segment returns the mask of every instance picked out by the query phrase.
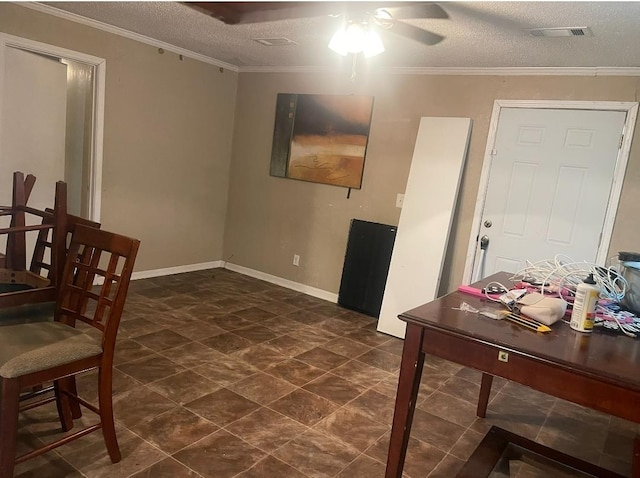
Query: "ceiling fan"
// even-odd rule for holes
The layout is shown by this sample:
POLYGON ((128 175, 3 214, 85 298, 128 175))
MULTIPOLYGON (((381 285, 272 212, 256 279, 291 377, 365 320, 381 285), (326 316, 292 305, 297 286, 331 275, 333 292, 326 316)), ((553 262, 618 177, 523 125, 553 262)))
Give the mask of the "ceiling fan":
POLYGON ((204 12, 229 25, 244 24, 324 16, 341 17, 348 23, 355 22, 369 24, 394 34, 428 45, 434 45, 443 40, 443 36, 402 21, 406 19, 449 19, 447 12, 435 3, 417 2, 349 2, 315 1, 281 2, 188 2, 184 4, 204 12))

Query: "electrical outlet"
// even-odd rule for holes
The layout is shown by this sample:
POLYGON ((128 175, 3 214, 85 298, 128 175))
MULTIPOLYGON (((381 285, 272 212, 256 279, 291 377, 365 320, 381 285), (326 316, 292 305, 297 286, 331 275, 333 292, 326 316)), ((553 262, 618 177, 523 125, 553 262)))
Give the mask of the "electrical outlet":
POLYGON ((404 194, 397 194, 396 203, 396 207, 398 208, 402 208, 403 206, 404 198, 404 194))
POLYGON ((293 265, 295 266, 299 266, 300 258, 301 257, 297 254, 294 254, 293 257, 293 265))

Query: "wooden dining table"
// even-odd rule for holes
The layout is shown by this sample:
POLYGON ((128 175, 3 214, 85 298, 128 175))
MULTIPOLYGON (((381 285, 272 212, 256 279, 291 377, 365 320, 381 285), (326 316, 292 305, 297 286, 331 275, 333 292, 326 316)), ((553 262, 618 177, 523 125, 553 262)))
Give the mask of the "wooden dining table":
MULTIPOLYGON (((406 312, 398 317, 407 323, 385 478, 401 478, 410 434, 412 421, 426 354, 436 356, 483 372, 476 414, 485 418, 493 377, 498 376, 562 399, 640 424, 640 340, 595 331, 590 334, 576 332, 563 322, 555 323, 549 333, 537 333, 506 321, 476 319, 472 314, 457 309, 463 301, 478 309, 497 306, 487 300, 457 291, 406 312)), ((640 438, 635 437, 632 461, 632 478, 640 478, 640 438)), ((509 274, 499 272, 472 286, 481 287, 493 280, 509 286, 509 274)))

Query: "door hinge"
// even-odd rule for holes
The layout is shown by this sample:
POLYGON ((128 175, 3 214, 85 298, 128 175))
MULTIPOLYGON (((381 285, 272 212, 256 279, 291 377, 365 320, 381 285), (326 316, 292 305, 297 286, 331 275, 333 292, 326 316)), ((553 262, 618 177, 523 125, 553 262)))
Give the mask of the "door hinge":
POLYGON ((621 149, 623 144, 624 138, 624 133, 622 133, 620 139, 619 145, 619 149, 621 149))

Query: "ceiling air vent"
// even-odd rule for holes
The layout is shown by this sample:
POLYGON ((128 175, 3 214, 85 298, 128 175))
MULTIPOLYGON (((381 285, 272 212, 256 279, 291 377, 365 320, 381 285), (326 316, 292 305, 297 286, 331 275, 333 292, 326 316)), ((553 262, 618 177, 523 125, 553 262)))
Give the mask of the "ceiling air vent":
POLYGON ((252 40, 266 46, 277 46, 292 45, 296 44, 296 42, 287 38, 283 37, 277 38, 256 38, 252 40))
POLYGON ((530 34, 537 37, 552 37, 589 36, 593 36, 593 34, 589 27, 555 27, 551 28, 538 28, 529 30, 530 34))

